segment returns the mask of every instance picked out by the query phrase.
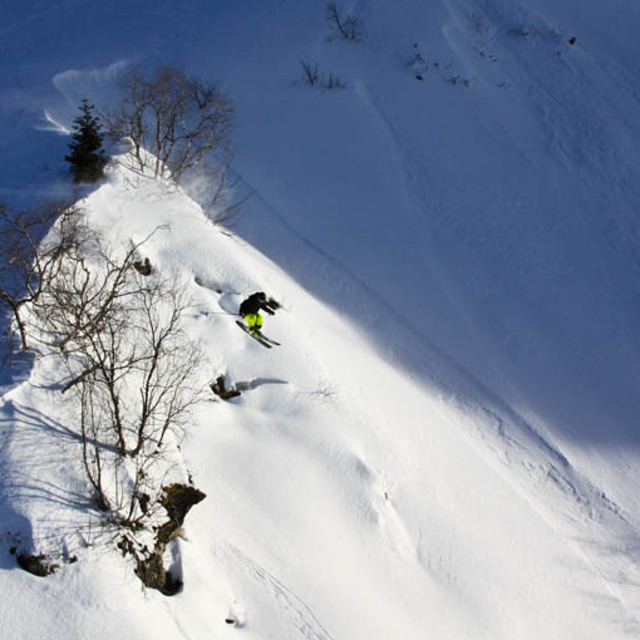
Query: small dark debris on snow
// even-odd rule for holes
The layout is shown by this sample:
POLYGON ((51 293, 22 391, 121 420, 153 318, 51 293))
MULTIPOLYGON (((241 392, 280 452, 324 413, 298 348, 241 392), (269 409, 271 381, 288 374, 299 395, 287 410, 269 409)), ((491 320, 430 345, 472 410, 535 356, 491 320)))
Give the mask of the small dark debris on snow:
POLYGON ((241 395, 240 391, 233 389, 226 389, 225 375, 219 375, 215 382, 211 383, 210 387, 215 395, 219 397, 224 400, 228 400, 236 397, 241 395))
POLYGON ((133 265, 137 272, 144 276, 148 276, 152 273, 152 269, 150 261, 147 256, 143 261, 134 261, 133 265))
POLYGON ((45 555, 34 555, 18 554, 16 557, 18 564, 22 569, 33 575, 40 577, 45 577, 54 573, 59 567, 59 565, 50 562, 45 555))
POLYGON ((137 496, 138 502, 140 507, 143 514, 147 515, 149 512, 149 507, 151 500, 151 496, 143 492, 139 492, 137 496))

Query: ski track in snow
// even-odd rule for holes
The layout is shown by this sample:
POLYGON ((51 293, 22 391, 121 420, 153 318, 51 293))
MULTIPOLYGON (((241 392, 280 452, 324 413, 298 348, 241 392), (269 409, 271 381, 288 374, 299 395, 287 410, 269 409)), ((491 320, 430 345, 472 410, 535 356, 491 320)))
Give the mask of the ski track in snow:
MULTIPOLYGON (((534 509, 552 528, 563 530, 562 535, 577 555, 600 576, 603 587, 628 613, 630 627, 640 632, 640 608, 636 604, 635 584, 640 584, 640 560, 630 565, 628 553, 612 554, 606 549, 599 549, 599 542, 612 533, 627 550, 640 544, 631 542, 637 535, 620 508, 586 478, 580 476, 560 449, 551 442, 513 408, 504 403, 458 362, 438 348, 431 340, 345 264, 296 229, 256 188, 252 187, 256 195, 276 220, 323 261, 327 261, 340 276, 354 283, 378 308, 385 309, 395 324, 401 326, 420 340, 423 349, 431 354, 429 376, 434 375, 444 391, 448 390, 454 400, 463 389, 464 402, 460 405, 464 414, 477 416, 478 422, 470 425, 469 438, 478 452, 534 509), (542 505, 535 493, 535 487, 543 484, 559 506, 542 505), (582 522, 572 520, 575 506, 583 516, 582 522), (590 532, 590 539, 582 539, 584 525, 590 532), (433 355, 441 364, 434 366, 433 355)), ((406 196, 421 219, 420 208, 425 206, 419 193, 415 193, 411 185, 419 183, 420 161, 417 155, 411 153, 412 144, 404 134, 402 126, 389 118, 378 105, 372 89, 359 82, 356 93, 380 126, 389 145, 406 196)), ((407 551, 416 545, 406 537, 402 523, 398 522, 392 537, 398 537, 398 548, 407 551)))
POLYGON ((13 31, 20 30, 27 27, 33 23, 44 18, 61 7, 70 5, 73 0, 62 0, 64 1, 48 6, 46 10, 35 12, 22 20, 9 25, 0 29, 0 36, 5 36, 9 34, 13 31))
MULTIPOLYGON (((563 535, 578 556, 600 576, 603 586, 628 613, 630 626, 640 632, 640 608, 636 603, 636 584, 640 584, 640 557, 629 566, 627 553, 613 555, 597 547, 598 541, 612 534, 628 549, 640 546, 636 533, 624 516, 620 508, 586 478, 580 476, 563 453, 512 408, 502 402, 458 363, 438 349, 420 331, 404 321, 415 335, 421 336, 423 342, 474 388, 473 399, 466 398, 464 411, 479 417, 472 430, 477 452, 535 509, 539 515, 555 529, 560 525, 565 531, 563 535), (564 506, 550 509, 547 505, 540 504, 531 487, 544 484, 564 506), (591 529, 592 540, 579 540, 585 521, 591 529), (574 505, 583 514, 584 522, 576 523, 571 521, 574 505), (539 462, 546 459, 545 465, 539 462)), ((409 141, 404 139, 401 125, 391 121, 377 104, 370 88, 361 82, 357 88, 357 94, 381 126, 390 147, 399 174, 410 178, 402 181, 406 192, 415 209, 419 209, 420 196, 414 195, 410 185, 418 182, 415 172, 420 165, 417 156, 407 160, 402 150, 411 148, 409 141)), ((363 283, 366 292, 373 291, 363 283)), ((350 272, 345 269, 344 274, 350 278, 350 272)), ((339 261, 332 261, 339 267, 339 261)))
POLYGON ((640 582, 640 539, 617 505, 607 498, 603 492, 577 473, 563 456, 552 451, 551 460, 544 452, 549 449, 545 440, 541 441, 542 451, 535 451, 526 435, 524 441, 506 434, 504 420, 497 412, 484 409, 488 414, 488 420, 478 421, 475 427, 477 440, 495 451, 492 456, 484 446, 477 447, 478 451, 515 491, 527 501, 543 520, 564 539, 576 555, 600 577, 600 582, 615 602, 619 603, 627 613, 629 627, 640 633, 640 606, 637 601, 640 582), (543 504, 532 490, 531 482, 548 487, 550 503, 543 504), (494 422, 496 426, 493 438, 480 428, 480 424, 494 422), (574 521, 575 512, 582 514, 582 521, 574 521), (619 544, 622 553, 615 552, 619 544), (520 477, 514 479, 513 471, 520 477), (547 463, 541 463, 547 456, 547 463))
MULTIPOLYGON (((480 424, 476 428, 480 445, 479 452, 489 460, 493 459, 482 452, 489 439, 484 429, 487 425, 497 425, 489 431, 496 435, 490 446, 498 455, 498 459, 508 460, 508 467, 518 468, 537 483, 546 477, 558 491, 579 506, 582 511, 595 521, 606 513, 613 515, 626 530, 630 525, 624 518, 619 507, 605 496, 604 492, 590 484, 586 478, 579 478, 566 456, 512 408, 502 402, 458 363, 438 349, 420 329, 414 326, 345 265, 293 228, 291 224, 260 196, 274 216, 282 224, 322 258, 328 260, 342 275, 361 287, 366 295, 375 299, 377 305, 388 310, 394 319, 401 323, 415 336, 419 336, 426 349, 437 354, 455 374, 456 378, 464 380, 474 389, 473 400, 466 400, 469 414, 485 413, 487 417, 480 420, 480 424), (540 466, 537 462, 540 458, 548 460, 546 466, 540 466)), ((411 148, 408 142, 403 143, 402 128, 389 120, 378 106, 370 89, 360 82, 357 88, 358 95, 384 130, 400 176, 409 176, 409 180, 403 182, 405 191, 417 209, 419 197, 412 194, 410 185, 419 179, 413 175, 412 167, 419 166, 416 158, 404 159, 403 149, 411 148)), ((516 487, 513 478, 503 474, 506 480, 516 487)))
POLYGON ((289 619, 301 638, 308 640, 333 640, 333 638, 317 619, 308 605, 303 602, 298 596, 262 566, 247 556, 238 548, 228 543, 224 544, 220 543, 216 548, 216 554, 224 563, 241 567, 244 574, 252 579, 269 598, 276 603, 284 615, 289 619))

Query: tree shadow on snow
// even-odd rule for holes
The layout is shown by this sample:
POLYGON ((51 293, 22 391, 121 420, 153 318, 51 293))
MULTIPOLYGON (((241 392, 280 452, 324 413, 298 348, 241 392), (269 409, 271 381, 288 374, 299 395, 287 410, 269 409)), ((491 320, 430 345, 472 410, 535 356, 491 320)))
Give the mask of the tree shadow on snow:
MULTIPOLYGON (((52 543, 58 547, 66 533, 73 534, 78 533, 77 518, 73 513, 88 513, 92 505, 81 480, 71 479, 65 472, 69 466, 68 446, 80 446, 82 440, 72 429, 32 408, 24 407, 10 400, 5 403, 0 412, 0 543, 7 549, 13 549, 15 553, 28 555, 38 553, 37 545, 52 543), (47 516, 38 522, 37 544, 33 532, 34 524, 30 519, 31 514, 38 519, 43 513, 47 516)), ((0 550, 0 569, 15 568, 15 563, 0 550)))

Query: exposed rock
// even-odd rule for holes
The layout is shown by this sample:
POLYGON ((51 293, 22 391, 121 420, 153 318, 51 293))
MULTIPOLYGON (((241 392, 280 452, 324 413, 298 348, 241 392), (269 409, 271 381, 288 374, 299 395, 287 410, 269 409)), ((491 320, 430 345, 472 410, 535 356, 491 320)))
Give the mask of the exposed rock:
POLYGON ((191 507, 203 500, 207 496, 203 492, 192 486, 177 483, 163 488, 163 494, 159 502, 167 512, 169 519, 166 523, 157 528, 155 547, 152 553, 145 549, 144 555, 137 554, 131 541, 124 537, 118 545, 124 554, 131 553, 135 556, 137 564, 135 572, 146 587, 156 589, 168 596, 174 595, 182 590, 183 584, 182 579, 173 575, 164 568, 164 555, 167 544, 176 538, 179 534, 185 518, 191 507))
POLYGON ((49 561, 45 555, 34 555, 18 554, 16 558, 19 565, 22 569, 38 577, 45 577, 55 572, 60 566, 49 561))
POLYGON ((179 533, 188 512, 194 505, 204 500, 206 494, 192 486, 180 484, 174 484, 163 488, 163 494, 160 500, 160 504, 165 508, 170 519, 158 529, 157 540, 165 544, 175 538, 179 533))
POLYGON ((240 391, 236 389, 226 389, 225 375, 220 375, 210 386, 214 394, 224 400, 227 400, 241 395, 240 391))
POLYGON ((183 587, 182 581, 173 577, 164 567, 163 559, 164 545, 159 542, 156 551, 144 560, 138 559, 135 572, 146 587, 156 589, 165 595, 170 596, 177 594, 183 587))
POLYGON ((143 276, 148 276, 152 273, 152 269, 150 261, 147 256, 143 261, 135 261, 133 264, 134 268, 143 276))

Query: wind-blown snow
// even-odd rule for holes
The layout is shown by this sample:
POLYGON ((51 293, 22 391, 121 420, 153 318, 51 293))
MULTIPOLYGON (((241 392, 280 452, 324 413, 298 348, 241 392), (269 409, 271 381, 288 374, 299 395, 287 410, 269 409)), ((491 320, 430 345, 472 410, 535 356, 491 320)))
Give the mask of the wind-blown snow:
POLYGON ((7 635, 24 638, 190 638, 365 639, 633 638, 640 634, 638 416, 640 384, 638 254, 638 42, 633 27, 639 11, 632 2, 545 2, 357 2, 345 8, 361 16, 367 33, 360 44, 330 39, 322 2, 272 2, 113 3, 87 6, 71 1, 42 10, 28 2, 0 20, 1 198, 21 201, 64 188, 64 137, 33 129, 44 113, 67 128, 84 91, 106 109, 121 60, 182 64, 188 72, 221 80, 238 107, 235 169, 244 192, 254 190, 231 234, 213 225, 184 193, 130 172, 122 163, 84 203, 94 224, 109 230, 114 242, 138 241, 160 226, 148 244, 149 257, 162 274, 177 271, 193 304, 188 331, 205 349, 209 364, 202 385, 222 372, 245 392, 233 402, 208 402, 198 410, 183 446, 185 465, 207 497, 187 518, 185 537, 170 549, 186 589, 173 599, 142 590, 129 565, 107 544, 82 548, 99 525, 87 515, 81 471, 70 463, 77 444, 70 432, 71 417, 54 384, 59 373, 47 360, 3 373, 0 473, 2 532, 31 536, 41 551, 66 551, 80 559, 46 581, 24 574, 4 549, 0 561, 0 613, 7 635), (262 289, 285 305, 264 330, 284 345, 267 351, 236 328, 233 316, 243 295, 262 289), (302 86, 300 58, 341 77, 347 89, 324 91, 302 86), (224 623, 227 615, 241 621, 241 629, 224 623))

